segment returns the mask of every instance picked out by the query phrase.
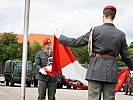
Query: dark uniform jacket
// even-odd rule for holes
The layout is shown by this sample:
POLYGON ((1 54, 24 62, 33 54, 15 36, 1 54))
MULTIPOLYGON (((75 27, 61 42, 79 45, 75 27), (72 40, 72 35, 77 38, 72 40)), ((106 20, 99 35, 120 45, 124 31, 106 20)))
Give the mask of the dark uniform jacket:
MULTIPOLYGON (((128 51, 128 47, 126 42, 125 35, 122 31, 118 30, 114 25, 115 24, 109 23, 105 23, 102 25, 98 26, 94 28, 92 38, 92 42, 93 42, 92 46, 92 50, 94 53, 107 54, 111 55, 116 57, 117 56, 120 54, 122 58, 122 59, 132 71, 133 69, 133 60, 130 56, 128 51)), ((118 73, 117 61, 115 60, 104 58, 96 57, 92 57, 91 61, 90 62, 86 76, 86 80, 94 80, 99 81, 110 82, 117 83, 118 81, 117 73, 118 73)), ((89 36, 90 32, 89 32, 84 35, 79 37, 80 38, 74 39, 76 38, 69 38, 63 35, 60 36, 59 41, 61 43, 68 46, 73 47, 78 47, 86 45, 88 45, 89 36)))
POLYGON ((41 51, 37 52, 35 59, 35 65, 38 72, 37 77, 38 80, 45 81, 54 81, 52 82, 56 81, 56 77, 52 77, 48 75, 44 75, 39 72, 39 68, 40 70, 43 66, 44 67, 48 65, 48 58, 53 56, 53 52, 51 51, 48 55, 48 53, 44 51, 41 51))

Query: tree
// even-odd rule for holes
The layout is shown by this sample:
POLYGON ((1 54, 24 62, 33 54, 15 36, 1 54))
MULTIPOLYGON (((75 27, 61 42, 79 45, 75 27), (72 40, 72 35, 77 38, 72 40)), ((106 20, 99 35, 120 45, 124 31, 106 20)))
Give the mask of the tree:
POLYGON ((122 66, 125 67, 126 65, 123 61, 121 57, 119 55, 117 58, 117 62, 118 66, 122 66))
POLYGON ((12 60, 15 59, 21 59, 22 55, 21 53, 20 55, 20 48, 22 48, 16 37, 16 36, 17 35, 12 32, 7 33, 5 32, 4 34, 0 35, 0 63, 2 63, 3 64, 0 70, 1 70, 2 74, 3 72, 5 60, 6 61, 10 59, 12 60))
POLYGON ((0 36, 0 42, 5 45, 13 44, 17 44, 18 42, 17 37, 16 39, 16 34, 12 33, 14 32, 8 32, 10 33, 6 32, 4 34, 0 36))
POLYGON ((36 41, 34 41, 32 45, 29 46, 29 50, 28 51, 29 53, 28 60, 32 60, 30 61, 35 62, 35 56, 38 51, 42 50, 42 45, 41 45, 36 41))
POLYGON ((129 48, 129 52, 133 57, 133 48, 129 48))
POLYGON ((129 46, 129 48, 133 48, 133 42, 131 42, 129 46))
MULTIPOLYGON (((119 56, 118 58, 117 56, 118 65, 126 67, 125 66, 127 65, 121 60, 123 59, 119 56)), ((128 49, 128 50, 132 57, 133 55, 133 43, 132 41, 128 49)))
POLYGON ((0 61, 6 62, 4 61, 11 59, 16 59, 21 57, 17 54, 19 54, 19 44, 16 37, 16 36, 17 35, 12 32, 8 33, 4 33, 4 34, 0 36, 0 47, 1 45, 0 51, 1 49, 0 56, 0 61))
POLYGON ((84 47, 74 48, 71 47, 71 49, 74 54, 76 58, 79 62, 79 63, 84 64, 89 64, 90 60, 90 57, 88 53, 88 46, 82 46, 84 47))

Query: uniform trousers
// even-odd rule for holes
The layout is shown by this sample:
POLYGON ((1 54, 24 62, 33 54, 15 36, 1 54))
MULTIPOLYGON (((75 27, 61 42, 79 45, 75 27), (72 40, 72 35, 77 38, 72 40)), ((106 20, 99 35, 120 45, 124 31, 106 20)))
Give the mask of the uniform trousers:
POLYGON ((48 100, 55 100, 55 96, 57 84, 57 82, 51 82, 47 81, 49 82, 45 81, 47 82, 43 81, 39 81, 38 94, 39 92, 38 100, 45 100, 46 98, 46 91, 48 94, 48 100))
POLYGON ((105 82, 95 81, 89 80, 88 83, 88 100, 101 100, 101 95, 103 92, 103 100, 115 100, 115 88, 116 84, 114 83, 105 82))

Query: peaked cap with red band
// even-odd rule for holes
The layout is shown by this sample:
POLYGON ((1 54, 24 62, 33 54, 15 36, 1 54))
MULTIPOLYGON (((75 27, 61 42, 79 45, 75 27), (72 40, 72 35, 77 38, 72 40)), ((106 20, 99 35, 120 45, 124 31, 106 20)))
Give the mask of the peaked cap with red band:
POLYGON ((49 38, 45 38, 43 41, 43 45, 48 44, 46 43, 51 43, 51 40, 49 38))
POLYGON ((116 12, 117 11, 115 7, 110 5, 107 6, 106 7, 105 5, 104 10, 109 9, 110 9, 116 12))

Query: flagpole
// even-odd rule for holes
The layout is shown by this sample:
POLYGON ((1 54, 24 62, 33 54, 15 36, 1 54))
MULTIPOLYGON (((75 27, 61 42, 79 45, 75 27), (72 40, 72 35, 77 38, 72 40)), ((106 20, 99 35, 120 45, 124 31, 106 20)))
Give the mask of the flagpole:
POLYGON ((28 37, 29 22, 29 18, 30 4, 30 0, 25 0, 25 5, 24 20, 24 24, 23 39, 23 48, 22 63, 22 68, 21 83, 21 100, 25 100, 25 91, 26 93, 25 89, 26 77, 26 72, 27 58, 27 51, 28 37))

